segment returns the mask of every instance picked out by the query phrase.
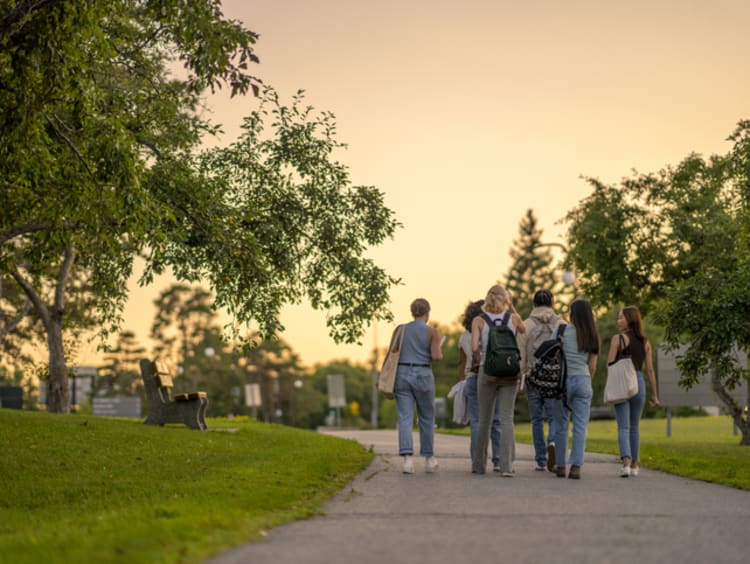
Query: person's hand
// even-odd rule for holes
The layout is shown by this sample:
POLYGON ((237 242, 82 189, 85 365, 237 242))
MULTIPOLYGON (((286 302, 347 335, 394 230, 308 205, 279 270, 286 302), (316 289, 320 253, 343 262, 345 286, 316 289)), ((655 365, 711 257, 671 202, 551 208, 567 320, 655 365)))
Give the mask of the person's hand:
POLYGON ((659 407, 660 405, 660 401, 658 397, 656 397, 650 399, 649 404, 652 407, 659 407))

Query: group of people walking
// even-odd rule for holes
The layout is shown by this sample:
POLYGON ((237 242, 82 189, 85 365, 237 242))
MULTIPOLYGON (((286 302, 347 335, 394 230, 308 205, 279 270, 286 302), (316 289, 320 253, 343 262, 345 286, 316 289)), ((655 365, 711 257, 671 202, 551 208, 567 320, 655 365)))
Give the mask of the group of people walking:
MULTIPOLYGON (((514 409, 518 393, 525 390, 530 412, 536 471, 552 471, 556 476, 580 479, 584 458, 587 430, 593 393, 592 383, 600 350, 600 337, 590 301, 577 299, 570 303, 568 323, 554 312, 552 293, 545 289, 538 290, 533 297, 533 311, 524 321, 515 309, 509 292, 500 285, 492 285, 484 299, 472 302, 466 308, 463 318, 464 331, 459 340, 459 380, 463 381, 463 391, 470 430, 471 472, 485 475, 489 448, 493 470, 504 477, 513 477, 515 456, 514 409), (532 386, 526 385, 526 380, 533 367, 535 352, 543 342, 557 335, 558 327, 567 368, 566 388, 561 398, 544 397, 532 386), (491 325, 501 322, 516 335, 520 357, 520 367, 514 376, 493 376, 484 371, 491 325), (572 417, 572 445, 568 454, 569 425, 572 417), (545 438, 544 420, 549 420, 549 431, 545 438)), ((403 458, 403 473, 411 474, 415 472, 412 433, 415 404, 417 409, 420 443, 420 455, 425 459, 425 472, 435 472, 439 466, 434 451, 434 410, 435 388, 431 364, 442 359, 442 340, 437 328, 429 326, 430 304, 420 297, 411 304, 412 321, 404 326, 394 393, 398 414, 399 453, 403 458)), ((640 422, 646 396, 644 369, 649 379, 652 393, 651 404, 657 407, 659 403, 650 342, 644 333, 642 319, 637 306, 627 306, 618 315, 618 334, 611 338, 608 363, 614 362, 619 348, 630 354, 637 372, 638 392, 634 397, 615 405, 622 477, 637 476, 639 472, 640 422)))

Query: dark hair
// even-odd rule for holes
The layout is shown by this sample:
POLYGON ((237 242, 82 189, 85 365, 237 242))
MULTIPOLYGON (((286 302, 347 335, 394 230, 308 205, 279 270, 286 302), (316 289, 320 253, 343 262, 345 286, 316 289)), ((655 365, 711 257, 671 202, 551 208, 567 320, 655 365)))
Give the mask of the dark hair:
POLYGON ((472 322, 475 317, 479 315, 482 311, 482 307, 484 304, 484 299, 479 300, 474 302, 470 302, 467 306, 464 313, 462 323, 463 327, 468 331, 471 331, 472 322))
POLYGON ((634 336, 643 342, 648 341, 643 330, 643 325, 641 315, 639 309, 635 306, 626 306, 621 311, 627 323, 627 330, 633 333, 634 336))
POLYGON ((553 302, 553 297, 550 291, 546 289, 543 289, 536 292, 533 297, 533 305, 536 307, 540 307, 544 306, 551 307, 553 302))
POLYGON ((581 299, 576 299, 570 305, 570 321, 576 328, 578 351, 593 354, 599 354, 599 333, 593 315, 591 303, 587 300, 581 299))

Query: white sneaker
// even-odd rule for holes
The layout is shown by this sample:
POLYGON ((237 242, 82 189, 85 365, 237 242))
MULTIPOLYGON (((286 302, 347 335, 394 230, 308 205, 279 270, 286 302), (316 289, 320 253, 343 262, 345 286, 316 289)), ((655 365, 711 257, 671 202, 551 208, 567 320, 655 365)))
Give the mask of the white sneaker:
POLYGON ((630 476, 631 474, 631 468, 627 466, 623 466, 620 471, 620 477, 626 478, 630 476))
POLYGON ((438 469, 439 465, 437 459, 433 456, 425 458, 425 472, 430 473, 434 472, 438 469))
POLYGON ((637 477, 639 474, 639 466, 631 466, 630 472, 631 476, 637 477))
POLYGON ((403 458, 403 474, 413 474, 415 471, 412 456, 406 454, 403 458))

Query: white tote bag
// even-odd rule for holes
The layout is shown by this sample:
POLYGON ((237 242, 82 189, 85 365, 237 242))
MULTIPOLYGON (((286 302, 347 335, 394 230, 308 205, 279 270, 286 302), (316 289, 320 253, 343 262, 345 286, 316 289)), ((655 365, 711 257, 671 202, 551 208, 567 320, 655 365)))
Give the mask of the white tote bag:
POLYGON ((404 325, 399 325, 396 330, 395 334, 385 358, 378 378, 377 388, 386 398, 391 399, 394 397, 394 390, 404 329, 404 325))
POLYGON ((604 391, 604 402, 611 404, 617 404, 626 401, 638 393, 638 384, 636 371, 630 355, 623 353, 624 338, 620 334, 618 349, 616 357, 614 361, 608 365, 607 372, 607 379, 604 391))

